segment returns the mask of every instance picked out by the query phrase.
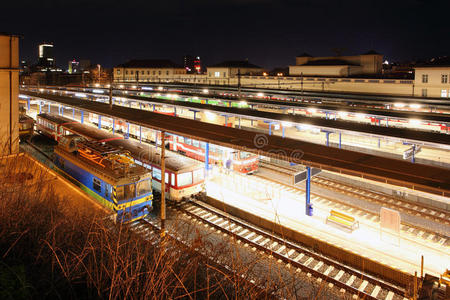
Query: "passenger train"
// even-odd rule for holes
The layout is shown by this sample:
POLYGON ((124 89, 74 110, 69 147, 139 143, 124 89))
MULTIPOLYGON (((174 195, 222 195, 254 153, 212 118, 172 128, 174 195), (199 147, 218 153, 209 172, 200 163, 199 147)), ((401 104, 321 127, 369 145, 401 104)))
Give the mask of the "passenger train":
MULTIPOLYGON (((214 165, 215 164, 226 167, 242 174, 253 174, 258 168, 258 164, 259 160, 257 155, 251 153, 225 148, 210 144, 209 147, 209 163, 214 165)), ((167 140, 169 145, 169 149, 176 152, 199 161, 205 162, 206 143, 200 141, 171 134, 168 134, 167 140)), ((137 139, 141 136, 142 140, 150 142, 155 144, 160 141, 160 132, 157 133, 153 130, 142 130, 139 133, 139 127, 132 125, 128 126, 125 121, 116 120, 114 125, 116 132, 126 133, 127 131, 133 137, 137 139)), ((101 120, 101 124, 103 128, 112 129, 112 122, 110 118, 104 117, 101 120)), ((89 115, 89 120, 98 126, 98 115, 91 113, 89 115)))
MULTIPOLYGON (((58 141, 64 137, 73 134, 83 137, 88 140, 95 141, 121 149, 128 152, 135 162, 151 170, 153 176, 152 185, 155 190, 161 192, 161 162, 160 149, 150 145, 145 145, 129 139, 125 139, 119 135, 113 135, 103 130, 98 129, 61 116, 50 114, 39 114, 37 117, 37 131, 50 137, 58 141)), ((182 199, 201 192, 204 190, 204 166, 202 163, 181 155, 167 151, 165 157, 165 196, 170 200, 178 201, 182 199)))

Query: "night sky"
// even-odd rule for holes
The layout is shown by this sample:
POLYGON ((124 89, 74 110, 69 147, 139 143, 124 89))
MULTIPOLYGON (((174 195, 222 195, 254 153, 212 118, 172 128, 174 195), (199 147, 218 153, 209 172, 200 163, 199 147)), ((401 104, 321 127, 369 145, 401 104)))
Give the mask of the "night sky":
POLYGON ((184 54, 200 55, 206 65, 234 59, 246 59, 255 64, 268 68, 294 64, 296 55, 306 52, 314 56, 334 55, 333 48, 343 48, 342 55, 359 54, 373 48, 390 60, 402 60, 433 57, 450 54, 450 1, 400 0, 357 1, 295 0, 152 0, 102 1, 11 0, 1 5, 0 31, 20 34, 24 37, 21 43, 21 58, 33 62, 37 61, 39 43, 49 41, 54 43, 57 64, 65 69, 69 59, 86 59, 110 67, 133 58, 168 58, 180 64, 184 54))

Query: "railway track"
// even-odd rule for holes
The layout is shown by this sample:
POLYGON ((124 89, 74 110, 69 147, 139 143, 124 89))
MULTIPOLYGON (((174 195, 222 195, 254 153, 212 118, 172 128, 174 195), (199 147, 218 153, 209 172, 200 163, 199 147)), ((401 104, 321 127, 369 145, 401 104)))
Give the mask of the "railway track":
MULTIPOLYGON (((332 185, 327 185, 324 181, 329 179, 318 176, 312 178, 313 183, 321 186, 326 189, 335 191, 352 197, 358 199, 367 200, 365 201, 389 207, 387 204, 392 203, 396 198, 380 193, 373 192, 360 188, 334 181, 332 185), (376 202, 369 197, 374 197, 377 195, 376 202), (385 201, 380 199, 391 199, 391 202, 385 201), (322 184, 315 181, 322 180, 322 184)), ((323 204, 336 209, 345 210, 358 217, 363 217, 372 222, 379 222, 379 213, 352 204, 346 201, 342 201, 336 198, 332 198, 315 193, 311 193, 312 201, 318 204, 323 204)), ((440 246, 450 247, 450 240, 448 235, 439 233, 402 220, 401 223, 401 231, 407 235, 415 238, 419 237, 426 242, 432 242, 440 246)), ((424 207, 418 211, 415 207, 413 216, 418 216, 448 225, 449 215, 447 220, 440 219, 448 215, 444 212, 440 211, 433 213, 428 213, 434 216, 438 216, 439 219, 433 219, 429 216, 424 216, 420 214, 424 207)), ((278 165, 267 165, 267 163, 262 166, 276 172, 291 175, 294 171, 292 168, 278 165)), ((304 189, 294 186, 288 185, 284 182, 274 180, 274 178, 269 178, 265 176, 256 174, 256 176, 262 179, 276 182, 287 189, 292 189, 304 192, 304 189)), ((417 206, 407 201, 403 201, 404 205, 408 204, 413 207, 417 206)), ((397 209, 404 213, 409 214, 409 211, 397 209)), ((401 201, 401 198, 396 201, 401 201)))
POLYGON ((312 182, 317 185, 329 189, 348 195, 374 203, 381 204, 386 207, 392 208, 399 211, 416 216, 423 217, 446 225, 450 225, 450 214, 444 211, 430 208, 419 204, 410 202, 403 199, 391 196, 381 193, 375 192, 346 184, 333 180, 318 176, 320 177, 313 177, 312 182))
POLYGON ((388 300, 397 299, 404 299, 405 290, 399 287, 344 265, 305 248, 285 240, 275 235, 255 227, 232 216, 211 207, 198 201, 190 201, 176 207, 180 212, 213 228, 221 231, 229 235, 256 250, 262 251, 285 263, 294 268, 316 278, 320 281, 324 281, 329 283, 330 287, 335 286, 339 288, 343 292, 347 292, 360 298, 369 299, 384 299, 388 300))
MULTIPOLYGON (((364 200, 398 210, 405 213, 430 219, 443 224, 450 225, 450 214, 445 211, 437 209, 433 209, 417 203, 404 200, 404 199, 358 187, 347 184, 318 175, 319 176, 312 177, 311 181, 316 185, 364 200)), ((296 171, 294 168, 286 167, 265 162, 261 164, 263 168, 268 168, 274 171, 291 175, 296 171)))

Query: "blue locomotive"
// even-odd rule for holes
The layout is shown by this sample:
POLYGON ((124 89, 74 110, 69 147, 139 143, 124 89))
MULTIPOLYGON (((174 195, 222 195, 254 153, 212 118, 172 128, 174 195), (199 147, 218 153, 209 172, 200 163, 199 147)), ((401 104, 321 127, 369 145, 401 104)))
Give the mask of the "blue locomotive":
POLYGON ((121 222, 131 222, 143 218, 149 213, 152 208, 152 190, 151 173, 145 168, 135 163, 133 159, 125 152, 120 149, 116 148, 104 143, 93 141, 88 141, 81 137, 76 135, 68 135, 61 138, 54 151, 55 157, 55 164, 59 169, 77 181, 79 186, 100 202, 105 206, 110 208, 116 212, 116 221, 121 222))

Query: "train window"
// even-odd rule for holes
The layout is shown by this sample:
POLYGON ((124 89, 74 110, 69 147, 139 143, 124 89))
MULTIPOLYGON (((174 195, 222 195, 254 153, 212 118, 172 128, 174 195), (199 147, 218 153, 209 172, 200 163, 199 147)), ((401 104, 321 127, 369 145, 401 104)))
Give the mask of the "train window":
POLYGON ((156 179, 160 181, 161 179, 161 170, 157 168, 153 168, 152 172, 152 176, 155 180, 156 179))
POLYGON ((95 178, 93 178, 93 189, 98 192, 101 193, 101 181, 99 179, 95 178))
POLYGON ((124 200, 124 186, 117 186, 116 189, 116 199, 117 201, 124 200))
POLYGON ((194 170, 193 173, 193 182, 196 183, 201 181, 204 180, 204 169, 202 168, 203 169, 194 170))
POLYGON ((192 174, 191 172, 187 172, 187 173, 178 174, 177 177, 177 186, 180 187, 192 184, 192 174))
POLYGON ((196 140, 192 140, 192 145, 195 147, 199 147, 199 141, 196 140))
POLYGON ((170 174, 167 172, 165 172, 165 183, 168 184, 169 184, 169 180, 170 176, 169 178, 170 174))
POLYGON ((206 145, 205 142, 200 142, 200 146, 202 149, 206 149, 206 145))
POLYGON ((151 183, 152 182, 148 179, 140 181, 136 184, 137 193, 137 196, 141 196, 145 194, 150 193, 152 189, 151 183))
POLYGON ((131 199, 135 197, 135 184, 129 184, 124 186, 125 199, 131 199))
POLYGON ((245 159, 250 158, 252 154, 248 152, 240 151, 239 154, 239 158, 241 159, 245 159))
POLYGON ((111 186, 109 184, 105 184, 105 198, 110 199, 111 191, 111 186))
POLYGON ((178 136, 178 142, 183 143, 184 143, 184 137, 178 136))
POLYGON ((173 173, 171 173, 171 184, 172 186, 176 186, 175 183, 175 174, 173 173))
POLYGON ((191 145, 191 139, 189 138, 185 138, 185 144, 190 145, 191 145))

